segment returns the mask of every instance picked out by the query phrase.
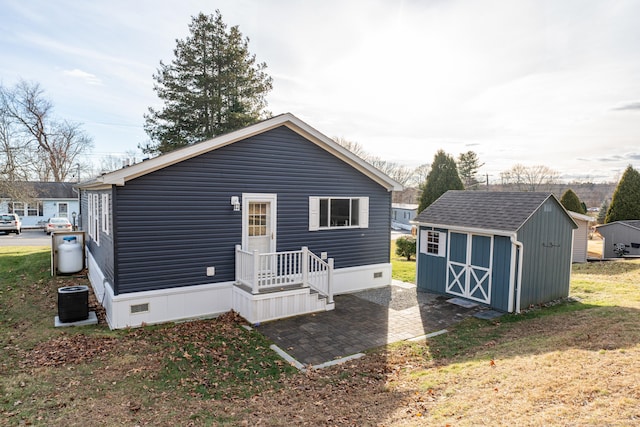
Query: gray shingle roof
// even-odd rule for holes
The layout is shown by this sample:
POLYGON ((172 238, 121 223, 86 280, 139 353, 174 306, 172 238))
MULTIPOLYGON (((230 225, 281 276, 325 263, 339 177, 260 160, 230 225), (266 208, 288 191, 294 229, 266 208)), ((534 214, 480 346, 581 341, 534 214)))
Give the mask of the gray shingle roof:
POLYGON ((73 188, 74 183, 68 182, 34 182, 33 184, 36 191, 40 199, 62 199, 77 198, 77 193, 74 193, 73 188))
MULTIPOLYGON (((55 199, 73 199, 79 197, 73 190, 74 183, 68 182, 20 182, 18 185, 24 190, 28 197, 34 197, 40 200, 55 199)), ((9 197, 5 194, 0 194, 0 197, 9 197)))
POLYGON ((449 190, 419 214, 416 218, 416 222, 436 225, 453 226, 514 232, 518 230, 527 220, 549 197, 553 197, 551 193, 531 192, 493 192, 449 190))
POLYGON ((598 229, 603 228, 605 228, 610 225, 616 224, 620 224, 635 228, 640 230, 640 220, 619 220, 621 221, 616 221, 611 223, 599 225, 597 227, 598 229))

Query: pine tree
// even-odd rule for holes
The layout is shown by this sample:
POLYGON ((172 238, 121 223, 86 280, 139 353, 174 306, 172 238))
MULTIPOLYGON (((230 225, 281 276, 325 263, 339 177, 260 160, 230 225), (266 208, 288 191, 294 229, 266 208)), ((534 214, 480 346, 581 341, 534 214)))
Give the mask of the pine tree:
POLYGON ((481 164, 476 153, 472 151, 468 151, 459 155, 457 164, 459 176, 464 185, 464 189, 478 189, 479 183, 480 181, 477 179, 478 169, 484 165, 484 163, 481 164))
POLYGON ((640 173, 629 165, 623 174, 615 190, 604 222, 607 223, 624 220, 636 220, 640 219, 640 173))
POLYGON ((445 153, 443 150, 439 150, 436 154, 426 181, 423 185, 419 203, 418 212, 422 211, 448 190, 463 190, 464 186, 459 176, 457 167, 454 158, 445 153))
POLYGON ((268 115, 264 110, 267 104, 265 97, 272 88, 272 78, 265 73, 266 63, 256 64, 255 56, 248 52, 248 38, 244 38, 236 25, 228 29, 218 9, 214 15, 199 14, 193 18, 189 26, 190 36, 183 40, 176 40, 175 57, 170 64, 161 63, 158 71, 153 77, 156 82, 154 89, 160 99, 164 101, 164 106, 157 110, 151 107, 145 117, 145 129, 152 142, 140 147, 145 153, 152 154, 166 153, 180 147, 204 140, 241 128, 258 121, 268 115))
POLYGON ((587 211, 584 209, 583 205, 576 194, 572 189, 567 189, 561 197, 560 202, 567 210, 583 214, 587 211))
POLYGON ((596 217, 597 224, 604 224, 605 222, 607 212, 609 207, 609 203, 605 200, 604 200, 598 212, 597 219, 596 217))

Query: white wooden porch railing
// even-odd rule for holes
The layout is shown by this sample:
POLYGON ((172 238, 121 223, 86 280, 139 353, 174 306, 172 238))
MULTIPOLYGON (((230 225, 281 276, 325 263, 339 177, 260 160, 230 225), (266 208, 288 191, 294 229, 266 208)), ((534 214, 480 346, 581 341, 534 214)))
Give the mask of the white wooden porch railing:
POLYGON ((292 251, 272 253, 260 253, 256 251, 250 252, 242 250, 240 245, 236 245, 236 281, 251 288, 253 294, 287 286, 298 285, 307 286, 328 298, 328 303, 333 303, 332 281, 334 260, 330 257, 326 262, 304 247, 298 251, 292 251))

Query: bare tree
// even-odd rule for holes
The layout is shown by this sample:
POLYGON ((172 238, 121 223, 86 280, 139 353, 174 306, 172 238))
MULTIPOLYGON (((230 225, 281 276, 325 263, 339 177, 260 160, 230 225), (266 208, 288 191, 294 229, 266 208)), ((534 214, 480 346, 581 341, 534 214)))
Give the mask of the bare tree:
POLYGON ((429 173, 431 169, 431 164, 425 163, 420 165, 413 170, 413 175, 411 180, 409 184, 410 185, 417 188, 421 186, 422 184, 426 182, 429 173))
POLYGON ((25 156, 21 160, 23 178, 36 179, 43 181, 65 181, 81 156, 92 147, 92 140, 81 128, 80 124, 63 120, 56 120, 53 116, 53 104, 44 97, 44 93, 39 84, 21 81, 13 88, 0 87, 0 112, 3 129, 3 135, 7 140, 3 142, 3 169, 12 167, 9 162, 16 162, 11 151, 17 148, 25 156))
POLYGON ((501 173, 502 184, 519 191, 551 191, 551 187, 559 182, 559 173, 545 165, 525 166, 521 164, 516 164, 510 169, 501 173))
POLYGON ((109 172, 129 166, 136 163, 136 159, 140 159, 142 155, 134 150, 129 150, 123 155, 114 155, 110 154, 101 158, 100 161, 100 169, 99 173, 109 172))
POLYGON ((364 160, 399 183, 404 186, 410 185, 414 182, 418 182, 415 177, 416 169, 412 169, 398 163, 385 160, 379 157, 372 155, 366 151, 362 145, 356 142, 350 141, 340 137, 335 137, 334 141, 351 152, 364 160))

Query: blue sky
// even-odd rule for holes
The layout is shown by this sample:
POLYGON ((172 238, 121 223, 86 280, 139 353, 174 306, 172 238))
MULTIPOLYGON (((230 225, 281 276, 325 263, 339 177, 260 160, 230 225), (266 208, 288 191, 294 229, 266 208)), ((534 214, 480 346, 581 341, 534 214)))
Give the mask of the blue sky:
POLYGON ((514 164, 546 165, 560 172, 563 178, 599 182, 617 179, 627 165, 640 166, 640 1, 552 0, 351 1, 347 0, 299 1, 288 0, 156 1, 0 0, 0 82, 11 86, 20 78, 40 83, 60 117, 82 123, 96 145, 92 160, 133 150, 146 139, 143 115, 149 106, 161 106, 153 91, 153 75, 161 61, 171 62, 176 38, 186 38, 192 15, 220 10, 227 25, 238 25, 259 62, 266 62, 275 87, 268 97, 269 108, 274 114, 291 112, 330 137, 339 137, 360 143, 369 153, 410 166, 431 162, 438 148, 455 156, 472 149, 486 165, 480 171, 494 181, 514 164))

